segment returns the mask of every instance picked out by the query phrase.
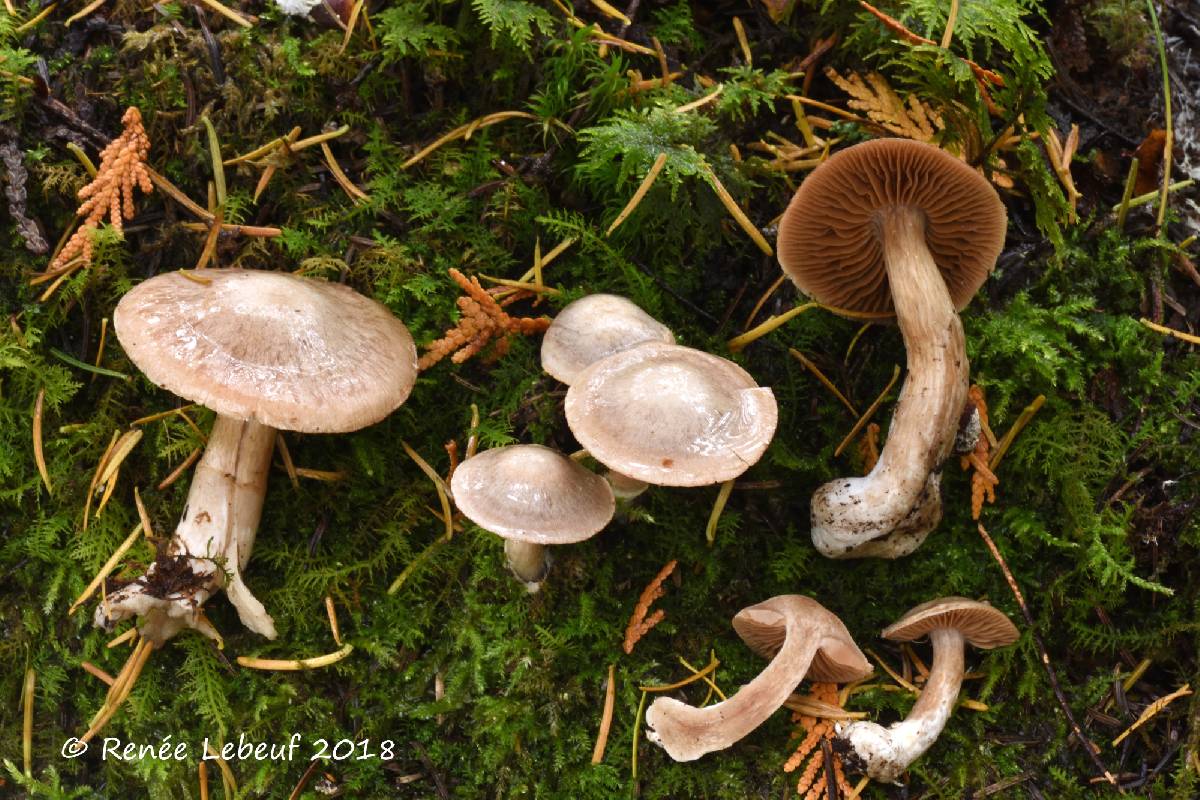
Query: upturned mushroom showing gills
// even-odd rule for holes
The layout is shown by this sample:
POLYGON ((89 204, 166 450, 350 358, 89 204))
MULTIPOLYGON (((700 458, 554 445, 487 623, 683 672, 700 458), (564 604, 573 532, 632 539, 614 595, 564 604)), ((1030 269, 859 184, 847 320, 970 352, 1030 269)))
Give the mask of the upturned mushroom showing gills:
POLYGON ((188 626, 215 638, 217 634, 200 611, 206 599, 223 587, 245 626, 271 639, 276 636, 274 621, 243 581, 242 574, 251 553, 262 508, 276 429, 316 433, 353 431, 377 422, 405 401, 416 378, 416 349, 407 328, 382 305, 340 285, 276 272, 212 269, 183 275, 177 272, 151 278, 124 295, 114 313, 115 332, 129 357, 153 383, 212 409, 217 415, 202 459, 198 462, 180 522, 167 546, 143 576, 108 594, 95 613, 96 625, 109 629, 118 621, 138 616, 142 634, 158 645, 188 626))
POLYGON ((984 650, 1009 645, 1018 639, 1018 630, 1004 614, 988 604, 957 597, 946 597, 919 605, 883 631, 883 637, 896 641, 913 641, 928 635, 933 647, 933 660, 929 676, 907 718, 886 728, 869 721, 856 721, 840 729, 839 736, 850 745, 851 752, 846 760, 852 764, 857 759, 868 776, 882 782, 896 782, 907 767, 929 749, 945 726, 957 699, 964 672, 964 649, 966 642, 984 650))
POLYGON ((550 565, 544 547, 574 543, 588 539, 602 530, 614 516, 615 502, 609 483, 552 448, 527 444, 493 448, 467 459, 455 470, 451 479, 451 491, 456 505, 469 520, 505 539, 505 551, 510 569, 531 593, 539 590, 550 565))
POLYGON ((878 556, 893 558, 911 553, 941 520, 940 468, 951 452, 967 398, 968 367, 963 330, 957 311, 966 305, 992 269, 1004 243, 1006 210, 989 182, 975 170, 934 146, 909 140, 885 139, 862 143, 837 153, 805 179, 779 224, 778 251, 782 269, 803 292, 835 310, 881 315, 893 311, 907 350, 908 375, 897 404, 884 449, 869 476, 838 479, 819 488, 811 502, 812 538, 819 551, 831 558, 878 556))
POLYGON ((762 672, 730 698, 714 705, 697 708, 668 697, 656 699, 646 711, 647 737, 664 748, 674 761, 693 761, 708 753, 727 748, 750 733, 780 708, 806 676, 812 681, 843 683, 861 679, 872 673, 871 667, 840 620, 816 601, 800 595, 778 596, 741 610, 733 619, 734 628, 745 642, 757 653, 772 660, 762 672))
POLYGON ((777 407, 771 389, 757 386, 752 377, 733 362, 692 348, 659 342, 645 343, 601 359, 579 372, 567 393, 564 407, 568 424, 578 440, 596 460, 623 475, 658 486, 699 486, 723 482, 736 477, 757 462, 769 444, 777 424, 777 407))

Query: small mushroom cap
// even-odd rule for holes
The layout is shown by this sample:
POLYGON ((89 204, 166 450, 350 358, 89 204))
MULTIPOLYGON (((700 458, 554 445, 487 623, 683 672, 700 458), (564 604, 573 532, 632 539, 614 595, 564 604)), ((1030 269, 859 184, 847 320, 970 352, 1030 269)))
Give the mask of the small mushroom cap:
POLYGON ((592 294, 574 301, 561 310, 544 334, 541 350, 542 368, 556 379, 569 386, 584 368, 609 355, 649 341, 675 343, 672 332, 627 298, 611 294, 592 294))
POLYGON ((695 486, 724 482, 741 474, 758 460, 770 442, 777 424, 777 409, 772 390, 757 386, 752 377, 733 362, 692 348, 656 342, 624 350, 592 364, 579 373, 566 395, 565 414, 572 432, 593 457, 613 470, 654 485, 695 486))
POLYGON ((478 454, 460 464, 452 476, 451 489, 455 503, 465 516, 483 528, 505 538, 545 545, 569 544, 591 538, 608 524, 615 512, 615 499, 607 481, 555 450, 539 445, 524 444, 494 448, 478 454))
POLYGON ((786 616, 804 616, 822 625, 826 631, 805 677, 811 681, 845 683, 861 679, 872 673, 872 667, 858 647, 839 618, 815 600, 799 595, 782 595, 743 609, 734 616, 732 623, 738 634, 749 647, 764 658, 773 659, 782 646, 787 632, 786 616))
POLYGON ((963 309, 987 277, 1003 247, 1006 231, 1006 209, 988 180, 971 167, 933 145, 905 139, 877 139, 840 150, 805 179, 779 222, 778 256, 782 269, 804 293, 827 305, 858 312, 894 312, 880 240, 877 235, 879 213, 893 206, 917 206, 926 216, 925 240, 956 308, 963 309))
POLYGON ((934 629, 945 628, 957 629, 972 646, 987 649, 1013 644, 1019 637, 1018 631, 1006 615, 989 604, 960 597, 946 597, 920 604, 908 611, 901 619, 884 629, 881 635, 895 641, 912 641, 922 638, 934 629))
POLYGON ((347 432, 378 422, 406 400, 417 374, 415 345, 407 329, 385 306, 345 286, 279 272, 213 268, 197 272, 192 280, 178 272, 159 275, 138 285, 121 299, 114 313, 114 329, 128 356, 152 382, 225 416, 256 421, 273 428, 306 432, 347 432))

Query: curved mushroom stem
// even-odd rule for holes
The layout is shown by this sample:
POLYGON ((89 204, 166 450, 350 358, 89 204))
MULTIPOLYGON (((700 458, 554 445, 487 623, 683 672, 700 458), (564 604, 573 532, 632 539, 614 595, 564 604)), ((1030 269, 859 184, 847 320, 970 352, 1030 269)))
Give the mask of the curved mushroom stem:
POLYGON ((631 501, 639 496, 649 488, 649 483, 608 468, 602 476, 607 480, 614 495, 618 500, 631 501))
POLYGON ((549 569, 549 556, 544 545, 513 539, 506 539, 504 546, 508 567, 518 579, 523 582, 528 592, 532 594, 539 591, 549 569))
POLYGON ((273 619, 242 581, 241 572, 250 558, 262 509, 276 430, 258 423, 217 416, 203 457, 197 465, 181 520, 166 549, 144 575, 107 597, 95 611, 95 625, 109 630, 120 620, 141 615, 140 632, 159 646, 184 627, 192 627, 213 638, 220 638, 200 610, 210 596, 224 586, 244 625, 272 640, 276 635, 273 619))
MULTIPOLYGON (((818 623, 788 616, 786 620, 785 638, 776 656, 761 673, 728 700, 702 708, 696 708, 673 698, 663 697, 655 700, 646 711, 647 738, 664 748, 674 761, 693 761, 710 752, 727 748, 750 733, 779 709, 804 677, 824 640, 818 623)), ((742 615, 764 615, 764 625, 779 619, 779 613, 767 610, 743 610, 742 615)))
POLYGON ((962 325, 942 277, 924 240, 925 219, 921 210, 902 205, 879 213, 879 232, 897 319, 907 352, 908 375, 900 395, 885 445, 875 468, 867 476, 838 479, 819 488, 812 498, 812 538, 819 552, 831 558, 882 557, 894 558, 913 552, 941 519, 940 466, 952 451, 968 389, 968 362, 962 325))
POLYGON ((864 770, 869 777, 880 782, 897 782, 901 774, 932 745, 946 725, 958 695, 964 672, 964 637, 956 629, 942 628, 930 632, 933 654, 933 661, 927 682, 906 719, 886 728, 872 722, 853 722, 841 730, 839 736, 850 744, 854 752, 865 764, 864 770))

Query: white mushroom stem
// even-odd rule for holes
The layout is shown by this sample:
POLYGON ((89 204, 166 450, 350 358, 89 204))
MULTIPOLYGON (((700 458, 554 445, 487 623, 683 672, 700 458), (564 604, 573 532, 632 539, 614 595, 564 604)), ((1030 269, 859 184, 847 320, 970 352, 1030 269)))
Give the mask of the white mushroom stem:
POLYGON ((548 571, 548 557, 545 546, 537 543, 506 538, 504 547, 508 565, 513 574, 526 585, 527 590, 531 593, 537 592, 548 571))
POLYGON ((95 613, 96 624, 109 630, 119 620, 141 616, 140 632, 159 645, 186 626, 217 639, 217 634, 200 612, 204 602, 223 586, 245 626, 273 640, 276 635, 273 619, 244 584, 240 573, 250 558, 262 509, 276 430, 258 423, 217 416, 203 457, 197 465, 183 514, 164 555, 175 563, 160 558, 138 579, 108 596, 95 613), (190 568, 191 576, 180 575, 178 581, 165 573, 190 568))
POLYGON ((863 721, 851 723, 838 734, 850 744, 854 752, 865 764, 865 772, 870 778, 882 782, 897 782, 902 773, 932 745, 946 725, 959 693, 964 672, 964 638, 958 630, 943 627, 929 633, 933 649, 933 661, 928 679, 907 718, 886 728, 872 722, 863 721))
MULTIPOLYGON (((804 677, 824 640, 824 629, 818 622, 789 614, 786 618, 785 639, 776 656, 761 673, 728 700, 702 708, 697 708, 670 697, 657 698, 646 711, 647 738, 664 748, 674 761, 693 761, 710 752, 727 748, 750 733, 781 707, 804 677)), ((746 610, 741 614, 761 614, 774 620, 780 616, 777 612, 746 610)))
POLYGON ((630 501, 638 497, 649 488, 649 483, 611 469, 607 469, 603 476, 608 482, 617 500, 630 501))
POLYGON ((968 364, 962 325, 943 279, 926 244, 924 213, 914 207, 898 206, 879 212, 877 223, 897 320, 906 348, 908 372, 882 452, 874 469, 867 476, 838 479, 819 488, 812 498, 812 537, 819 552, 834 559, 875 556, 895 558, 912 552, 941 519, 939 466, 951 453, 968 390, 968 364))

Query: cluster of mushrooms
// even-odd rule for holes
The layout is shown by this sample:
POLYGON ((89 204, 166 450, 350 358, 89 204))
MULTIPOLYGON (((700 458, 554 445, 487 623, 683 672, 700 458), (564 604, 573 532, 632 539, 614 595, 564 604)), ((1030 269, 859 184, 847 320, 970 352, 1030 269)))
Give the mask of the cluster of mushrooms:
MULTIPOLYGON (((255 540, 277 430, 342 433, 376 423, 405 401, 417 375, 416 350, 407 329, 385 307, 343 286, 281 273, 212 269, 156 276, 130 291, 115 309, 114 328, 128 355, 154 383, 212 409, 218 415, 175 533, 143 576, 107 594, 95 613, 96 624, 109 629, 119 621, 138 616, 142 634, 159 645, 186 626, 216 638, 202 605, 223 587, 246 628, 275 639, 274 620, 241 579, 255 540)), ((856 145, 833 156, 805 180, 780 220, 778 246, 781 266, 801 290, 840 314, 896 321, 907 348, 908 372, 882 454, 870 475, 836 480, 819 488, 811 501, 811 532, 816 549, 831 558, 896 557, 911 553, 940 522, 940 469, 952 451, 972 449, 979 428, 967 399, 968 366, 958 313, 987 277, 1004 242, 1006 211, 989 183, 973 169, 933 146, 889 138, 856 145)), ((584 450, 573 457, 534 443, 485 450, 459 465, 449 482, 455 504, 467 519, 504 538, 509 568, 531 593, 546 580, 551 560, 546 548, 580 542, 604 530, 621 502, 631 502, 649 486, 695 487, 731 481, 759 460, 774 435, 778 416, 774 395, 732 361, 675 343, 673 332, 626 299, 601 293, 566 305, 546 332, 540 356, 544 370, 568 387, 564 407, 567 425, 584 450), (600 475, 579 463, 584 453, 605 469, 600 475)), ((772 661, 761 674, 726 701, 700 709, 664 696, 647 709, 648 736, 678 762, 732 745, 768 718, 803 680, 844 683, 866 677, 871 668, 839 619, 811 598, 785 594, 748 607, 733 617, 734 628, 750 647, 772 661)), ((893 782, 934 740, 949 716, 962 679, 964 642, 986 649, 1015 642, 1017 631, 1003 614, 983 602, 945 597, 919 606, 884 631, 885 638, 906 641, 929 635, 935 650, 931 675, 909 717, 887 729, 865 721, 843 726, 838 733, 870 777, 893 782)))

